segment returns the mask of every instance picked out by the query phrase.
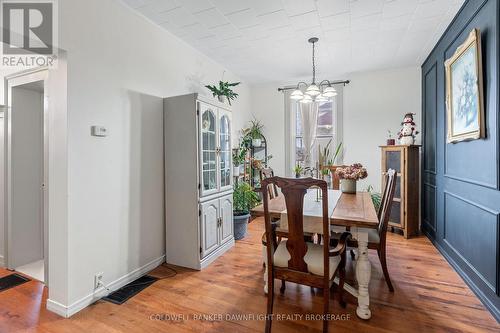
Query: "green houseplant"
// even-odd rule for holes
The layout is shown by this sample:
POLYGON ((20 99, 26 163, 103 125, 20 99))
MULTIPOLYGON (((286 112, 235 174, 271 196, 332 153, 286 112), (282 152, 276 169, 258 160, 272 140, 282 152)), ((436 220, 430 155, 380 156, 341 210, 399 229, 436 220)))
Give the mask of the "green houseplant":
POLYGON ((233 210, 234 232, 234 236, 236 240, 244 238, 247 232, 247 227, 248 221, 250 217, 250 209, 256 206, 260 201, 259 195, 255 192, 253 190, 249 183, 242 181, 234 184, 233 201, 233 210))
POLYGON ((243 130, 244 137, 251 139, 252 146, 256 147, 260 147, 262 144, 263 133, 262 133, 264 126, 260 121, 254 118, 254 119, 250 121, 250 127, 247 128, 243 130))
POLYGON ((218 98, 220 102, 224 102, 224 98, 227 98, 229 105, 231 105, 231 101, 235 99, 238 95, 238 94, 233 91, 232 88, 240 84, 240 82, 234 82, 232 83, 223 81, 219 81, 219 85, 218 86, 214 85, 206 85, 205 87, 209 89, 212 92, 213 96, 218 98))
POLYGON ((244 164, 246 155, 247 153, 247 149, 243 146, 241 146, 238 148, 233 149, 233 155, 232 153, 233 161, 233 175, 235 176, 239 176, 240 174, 240 166, 244 164))
POLYGON ((376 210, 377 211, 380 209, 382 196, 381 193, 375 192, 373 186, 371 185, 369 185, 366 190, 370 195, 373 203, 376 210))
POLYGON ((295 177, 298 178, 300 178, 301 175, 304 170, 304 168, 299 164, 297 164, 294 168, 295 177))

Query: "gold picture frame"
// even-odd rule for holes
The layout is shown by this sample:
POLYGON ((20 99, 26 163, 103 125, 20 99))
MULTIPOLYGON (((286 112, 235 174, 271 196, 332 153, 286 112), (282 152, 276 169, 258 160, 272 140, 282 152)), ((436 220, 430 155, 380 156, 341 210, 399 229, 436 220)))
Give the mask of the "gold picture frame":
POLYGON ((467 38, 456 50, 452 57, 445 61, 446 83, 447 136, 447 143, 453 143, 468 140, 480 139, 485 137, 483 89, 481 43, 480 33, 479 29, 473 29, 470 33, 467 38))

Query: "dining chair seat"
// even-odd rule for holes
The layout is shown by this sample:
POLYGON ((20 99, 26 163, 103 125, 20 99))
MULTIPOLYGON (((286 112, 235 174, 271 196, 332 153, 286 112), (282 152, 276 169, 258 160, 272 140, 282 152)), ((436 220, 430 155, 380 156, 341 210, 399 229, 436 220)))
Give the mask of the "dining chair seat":
MULTIPOLYGON (((307 251, 304 257, 304 260, 307 265, 308 271, 314 275, 323 276, 324 268, 324 260, 323 245, 315 244, 310 242, 306 242, 307 247, 307 251)), ((286 247, 286 240, 282 240, 279 244, 274 254, 274 265, 278 267, 288 267, 288 262, 291 258, 290 254, 286 247)), ((341 260, 340 256, 329 257, 329 278, 331 279, 337 268, 341 260)))

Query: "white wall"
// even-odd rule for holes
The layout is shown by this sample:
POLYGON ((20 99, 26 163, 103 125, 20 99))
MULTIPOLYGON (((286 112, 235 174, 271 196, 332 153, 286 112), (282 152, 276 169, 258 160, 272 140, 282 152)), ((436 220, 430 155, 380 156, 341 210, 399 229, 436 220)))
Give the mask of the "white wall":
MULTIPOLYGON (((359 162, 366 166, 369 174, 368 178, 360 182, 359 189, 365 189, 368 184, 373 185, 376 190, 380 190, 380 150, 378 146, 385 144, 387 136, 387 129, 390 129, 395 137, 405 113, 410 112, 418 113, 415 119, 419 130, 420 126, 421 82, 419 67, 411 67, 380 71, 355 73, 345 76, 352 82, 344 87, 343 116, 343 130, 344 164, 359 162)), ((264 133, 268 139, 269 152, 274 155, 270 164, 276 175, 285 175, 285 139, 284 98, 282 93, 278 92, 276 88, 284 84, 274 83, 272 84, 256 85, 252 86, 251 97, 251 112, 265 124, 264 133)))
MULTIPOLYGON (((94 288, 94 274, 103 271, 105 284, 114 281, 164 255, 162 109, 161 97, 196 92, 207 93, 204 85, 220 80, 224 68, 159 27, 151 23, 117 1, 105 0, 80 1, 73 0, 59 2, 61 47, 68 52, 68 118, 69 184, 68 221, 69 247, 68 260, 69 266, 68 305, 90 297, 94 288), (107 138, 90 137, 90 125, 104 125, 110 130, 107 138)), ((243 84, 237 90, 241 96, 233 105, 234 130, 241 127, 248 108, 248 87, 243 84)), ((227 72, 224 79, 239 81, 233 74, 227 72)))
POLYGON ((286 168, 285 167, 285 113, 283 93, 277 91, 277 88, 281 86, 279 83, 269 83, 261 85, 253 85, 251 91, 251 116, 261 121, 264 125, 263 133, 268 141, 268 154, 273 155, 272 159, 269 161, 269 165, 274 171, 276 175, 285 175, 286 168))
MULTIPOLYGON (((420 132, 421 88, 421 76, 419 67, 397 69, 362 73, 354 73, 348 77, 352 82, 344 89, 344 164, 360 162, 368 169, 368 177, 359 184, 360 188, 364 189, 370 184, 378 191, 380 191, 381 174, 381 157, 379 145, 385 145, 389 128, 395 137, 401 126, 401 122, 405 113, 410 112, 416 113, 415 121, 420 132)), ((420 142, 420 136, 417 136, 418 142, 420 142)))

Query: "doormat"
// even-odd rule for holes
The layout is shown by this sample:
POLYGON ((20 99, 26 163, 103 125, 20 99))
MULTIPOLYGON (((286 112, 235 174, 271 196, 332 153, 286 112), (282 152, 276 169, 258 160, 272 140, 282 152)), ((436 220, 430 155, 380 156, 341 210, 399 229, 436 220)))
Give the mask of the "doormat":
POLYGON ((11 288, 20 285, 29 281, 31 280, 27 278, 16 273, 0 278, 0 292, 11 288))
POLYGON ((141 277, 134 281, 115 291, 107 296, 102 298, 104 300, 116 304, 120 305, 124 303, 129 299, 158 280, 157 278, 150 276, 145 276, 141 277))

